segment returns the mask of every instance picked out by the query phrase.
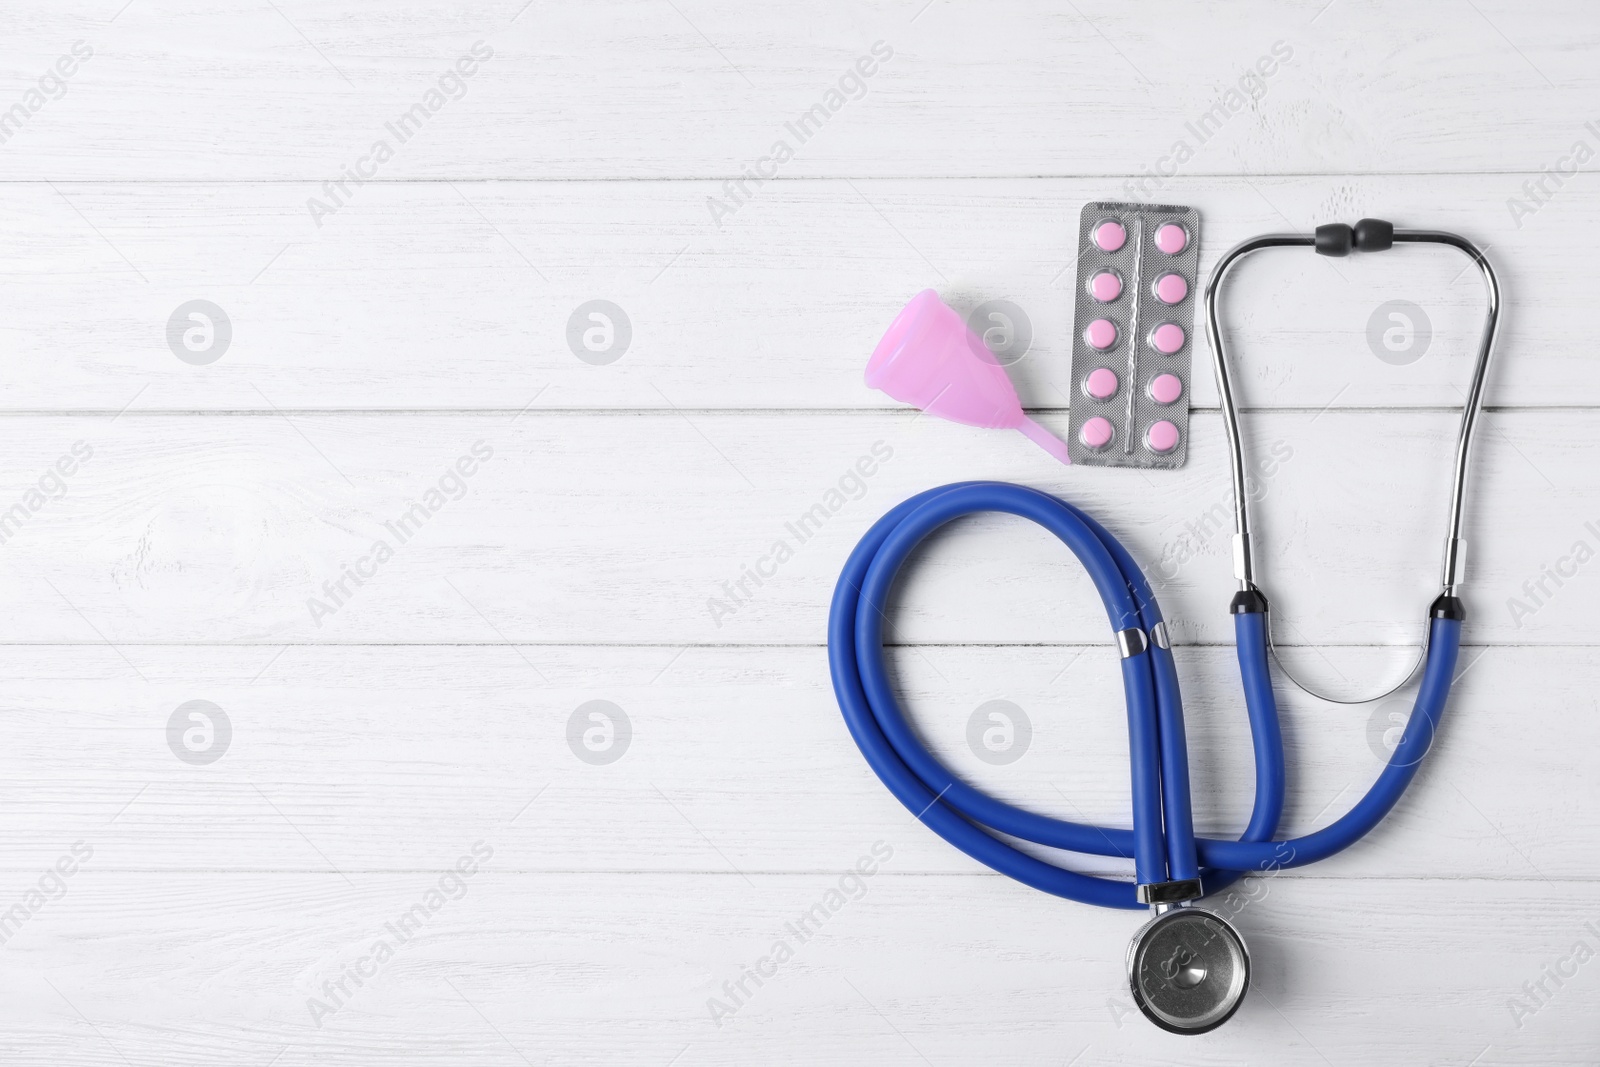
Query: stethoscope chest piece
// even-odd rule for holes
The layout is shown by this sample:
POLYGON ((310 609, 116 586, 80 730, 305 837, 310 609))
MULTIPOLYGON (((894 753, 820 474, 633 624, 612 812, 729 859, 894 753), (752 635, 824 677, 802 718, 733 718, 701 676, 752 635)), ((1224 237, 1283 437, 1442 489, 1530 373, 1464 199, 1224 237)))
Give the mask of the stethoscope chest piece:
POLYGON ((1187 905, 1163 909, 1137 932, 1129 946, 1128 967, 1131 992, 1138 1007, 1154 1024, 1174 1033, 1193 1034, 1205 1033, 1223 1024, 1234 1014, 1247 992, 1250 974, 1250 957, 1243 940, 1230 924, 1212 912, 1187 905))

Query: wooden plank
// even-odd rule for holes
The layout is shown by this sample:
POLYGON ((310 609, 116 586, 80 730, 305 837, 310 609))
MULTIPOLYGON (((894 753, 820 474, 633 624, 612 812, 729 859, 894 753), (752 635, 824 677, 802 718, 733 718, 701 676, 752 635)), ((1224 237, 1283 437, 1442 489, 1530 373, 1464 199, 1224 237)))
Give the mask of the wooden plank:
MULTIPOLYGON (((1005 478, 1060 492, 1108 524, 1161 583, 1160 598, 1179 642, 1231 643, 1228 479, 1218 416, 1197 414, 1188 468, 1165 478, 1112 469, 1061 469, 1020 436, 886 414, 657 414, 32 417, 6 420, 0 439, 11 472, 1 486, 14 579, 6 584, 0 641, 243 642, 819 643, 839 566, 869 524, 892 504, 933 485, 973 478, 1005 478), (79 442, 93 453, 60 488, 54 465, 79 442), (758 586, 744 571, 757 565, 772 575, 758 586)), ((1448 413, 1281 412, 1247 417, 1259 491, 1257 559, 1287 644, 1406 644, 1417 641, 1424 611, 1435 595, 1456 420, 1448 413)), ((1583 593, 1600 518, 1600 484, 1583 446, 1593 419, 1582 411, 1489 414, 1468 513, 1470 638, 1474 642, 1594 643, 1598 635, 1583 593)), ((996 517, 965 522, 936 537, 908 574, 894 622, 900 640, 927 642, 1103 642, 1105 616, 1079 564, 1045 533, 996 517)), ((1318 659, 1305 668, 1329 684, 1338 676, 1318 659)))
POLYGON ((1587 60, 1600 35, 1575 4, 1485 5, 1467 15, 1439 0, 1392 12, 1353 5, 1164 5, 1154 11, 1100 4, 1075 10, 1012 4, 999 11, 950 5, 822 3, 783 13, 733 4, 628 2, 553 8, 480 0, 444 8, 413 0, 373 8, 293 2, 259 5, 233 0, 196 12, 153 3, 83 15, 38 1, 19 5, 3 56, 11 78, 5 101, 30 107, 5 146, 6 177, 113 180, 301 180, 313 187, 358 166, 376 179, 736 177, 786 140, 793 152, 780 176, 1253 174, 1532 171, 1564 154, 1594 116, 1596 74, 1587 60), (64 84, 36 85, 79 40, 94 53, 64 84), (846 79, 879 41, 894 54, 866 79, 846 79), (467 79, 452 76, 473 48, 491 53, 467 79), (788 128, 819 104, 821 121, 802 137, 788 128), (412 129, 389 130, 417 105, 428 107, 412 129), (391 158, 370 155, 378 139, 389 142, 391 158))
MULTIPOLYGON (((36 869, 75 839, 92 844, 95 870, 307 870, 350 874, 434 867, 471 827, 495 824, 500 869, 531 871, 791 872, 825 870, 858 841, 893 835, 899 872, 972 873, 983 869, 917 824, 871 773, 838 715, 822 648, 463 647, 132 647, 122 650, 149 681, 129 677, 129 664, 108 648, 43 646, 8 651, 3 710, 10 766, 0 793, 9 830, 0 865, 15 875, 36 869), (182 710, 201 700, 212 727, 182 710)), ((1587 707, 1595 673, 1571 648, 1469 648, 1447 722, 1407 800, 1366 844, 1291 877, 1589 878, 1600 810, 1587 762, 1600 740, 1587 707)), ((1111 650, 1099 647, 897 649, 892 658, 910 714, 933 751, 962 778, 1010 802, 1070 819, 1128 826, 1126 728, 1120 679, 1111 650)), ((1345 812, 1375 779, 1410 710, 1402 697, 1361 709, 1326 707, 1279 686, 1291 785, 1285 833, 1309 832, 1345 812)), ((1180 648, 1197 817, 1204 832, 1234 834, 1249 818, 1255 774, 1232 648, 1180 648)), ((1051 861, 1098 873, 1126 874, 1122 861, 1056 854, 1051 861)), ((1398 657, 1369 650, 1358 659, 1377 674, 1398 657)))
MULTIPOLYGON (((1592 963, 1574 965, 1574 945, 1596 946, 1592 884, 1409 881, 1270 881, 1234 913, 1255 954, 1253 989, 1233 1023, 1202 1040, 1180 1042, 1135 1015, 1124 988, 1122 950, 1140 917, 1051 900, 996 879, 899 876, 894 855, 835 899, 841 878, 875 842, 846 843, 832 873, 742 880, 721 875, 525 876, 498 871, 498 853, 441 893, 439 871, 364 876, 352 885, 328 875, 108 875, 85 868, 9 942, 0 985, 14 1013, 4 1039, 9 1063, 40 1064, 370 1063, 374 1053, 418 1064, 691 1063, 929 1062, 1239 1064, 1270 1041, 1275 1063, 1586 1064, 1600 1052, 1592 1024, 1598 1004, 1592 963), (717 1027, 707 1002, 756 965, 772 976, 717 1027), (359 964, 369 974, 317 1027, 308 1004, 359 964), (403 944, 387 928, 433 893, 439 906, 403 944), (788 927, 810 907, 839 900, 803 943, 788 927), (1543 980, 1551 995, 1529 1015, 1511 1011, 1526 982, 1543 980), (794 949, 782 965, 761 962, 781 939, 794 949), (380 966, 372 954, 380 938, 395 948, 380 966), (1560 987, 1543 975, 1546 967, 1567 970, 1560 987), (1416 899, 1428 900, 1427 922, 1417 921, 1416 899)), ((468 831, 442 863, 496 840, 489 827, 468 831)))
MULTIPOLYGON (((1598 27, 1576 3, 1368 6, 812 4, 788 12, 693 0, 551 5, 122 2, 83 13, 23 0, 0 35, 0 224, 7 236, 5 360, 0 361, 0 711, 7 743, 0 781, 1 1057, 9 1064, 676 1063, 1594 1064, 1597 888, 1590 562, 1600 550, 1600 493, 1588 448, 1600 386, 1590 346, 1592 169, 1600 153, 1598 27), (1449 720, 1413 790, 1382 829, 1349 853, 1222 901, 1255 949, 1255 992, 1233 1025, 1180 1043, 1135 1018, 1122 985, 1123 945, 1139 918, 1055 901, 982 869, 919 826, 865 767, 835 709, 821 637, 837 568, 871 519, 914 491, 961 478, 1003 478, 1059 491, 1103 519, 1154 574, 1179 647, 1200 824, 1221 833, 1244 821, 1253 776, 1227 617, 1227 484, 1214 391, 1198 344, 1192 461, 1177 477, 1056 468, 1022 440, 917 418, 861 384, 864 357, 904 299, 932 285, 964 315, 1001 298, 1025 310, 1035 344, 1012 371, 1025 404, 1065 428, 1074 222, 1082 202, 1129 195, 1198 206, 1204 271, 1244 236, 1369 215, 1467 233, 1501 265, 1508 312, 1469 514, 1468 640, 1449 720), (834 889, 850 898, 719 1028, 709 1005, 834 889), (576 313, 599 298, 625 310, 631 340, 615 362, 581 359, 567 336, 576 313), (196 299, 228 315, 227 351, 174 351, 196 299), (399 947, 353 996, 329 988, 386 936, 399 947), (833 107, 825 95, 879 41, 875 70, 833 107), (732 185, 789 137, 776 181, 732 185), (787 127, 820 100, 831 114, 805 141, 787 127), (402 944, 388 927, 420 904, 427 925, 402 944), (1226 94, 1258 62, 1267 69, 1248 104, 1226 94), (878 845, 878 874, 840 880, 878 845), (476 873, 446 877, 477 846, 476 873)), ((1336 262, 1289 254, 1242 268, 1228 308, 1258 483, 1259 565, 1294 669, 1346 695, 1398 675, 1433 587, 1457 405, 1480 316, 1478 282, 1446 257, 1406 253, 1336 262), (1409 362, 1376 350, 1392 299, 1418 304, 1430 345, 1409 362)), ((922 736, 962 776, 1017 803, 1115 825, 1128 818, 1121 699, 1102 614, 1076 564, 1042 533, 982 519, 943 531, 914 564, 895 607, 894 671, 922 736), (987 763, 981 730, 1028 717, 1027 752, 1014 763, 987 763)), ((1282 691, 1294 830, 1325 824, 1372 780, 1405 704, 1337 709, 1282 691)))
MULTIPOLYGON (((1034 343, 1011 371, 1027 406, 1060 409, 1069 403, 1076 218, 1082 203, 1119 194, 1109 180, 779 182, 719 229, 705 214, 705 183, 384 183, 317 228, 305 215, 303 189, 292 184, 10 185, 0 215, 12 244, 1 405, 21 411, 392 409, 878 408, 899 406, 861 383, 866 358, 896 311, 915 292, 930 285, 967 316, 989 300, 1009 300, 1025 315, 1034 343), (621 307, 630 335, 606 366, 580 360, 567 336, 571 319, 597 298, 621 307), (168 321, 190 329, 186 305, 203 298, 223 310, 230 337, 208 366, 183 362, 169 346, 168 321)), ((1453 407, 1461 402, 1482 323, 1483 285, 1456 253, 1412 248, 1339 262, 1286 250, 1240 267, 1225 303, 1244 403, 1258 407, 1453 407), (1391 299, 1411 302, 1412 350, 1380 351, 1391 299)), ((1498 175, 1389 178, 1181 179, 1166 194, 1200 208, 1204 221, 1202 272, 1246 236, 1373 214, 1413 226, 1458 230, 1490 248, 1507 289, 1500 371, 1491 382, 1491 405, 1587 406, 1600 402, 1600 368, 1587 356, 1590 321, 1585 220, 1600 206, 1592 186, 1574 183, 1532 217, 1513 221, 1504 207, 1523 177, 1498 175)), ((1207 345, 1196 342, 1192 402, 1216 405, 1207 345)))

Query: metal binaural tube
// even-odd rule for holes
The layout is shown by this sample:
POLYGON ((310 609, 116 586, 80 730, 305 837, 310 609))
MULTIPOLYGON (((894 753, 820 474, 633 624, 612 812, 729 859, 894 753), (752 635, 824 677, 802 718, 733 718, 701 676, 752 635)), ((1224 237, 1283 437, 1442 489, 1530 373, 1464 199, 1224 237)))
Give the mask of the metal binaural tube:
POLYGON ((1462 581, 1461 538, 1467 479, 1477 419, 1481 410, 1483 393, 1498 331, 1501 297, 1498 277, 1483 251, 1470 241, 1456 234, 1442 231, 1395 230, 1395 242, 1440 244, 1455 248, 1470 257, 1479 268, 1484 280, 1487 303, 1485 321, 1472 380, 1463 405, 1462 418, 1458 435, 1450 508, 1450 519, 1441 574, 1442 593, 1453 597, 1462 581))
MULTIPOLYGON (((1419 230, 1393 230, 1393 243, 1445 245, 1466 254, 1478 267, 1484 279, 1487 303, 1485 321, 1471 382, 1463 402, 1452 482, 1448 530, 1443 552, 1440 580, 1443 598, 1455 598, 1464 578, 1462 529, 1468 475, 1478 419, 1499 325, 1501 297, 1498 277, 1483 251, 1464 237, 1447 231, 1419 230)), ((1317 246, 1316 235, 1268 234, 1249 239, 1228 251, 1214 268, 1205 290, 1207 337, 1211 347, 1229 451, 1234 496, 1235 530, 1233 541, 1234 571, 1241 591, 1257 590, 1253 562, 1243 450, 1237 411, 1217 307, 1223 283, 1234 266, 1248 254, 1267 248, 1294 246, 1317 246)), ((1397 685, 1380 694, 1352 700, 1319 694, 1295 678, 1279 660, 1279 667, 1291 682, 1308 694, 1337 703, 1366 703, 1391 694, 1410 681, 1427 657, 1430 629, 1425 634, 1417 661, 1397 685)))
MULTIPOLYGON (((1468 474, 1477 419, 1482 407, 1483 393, 1498 333, 1501 299, 1498 278, 1486 255, 1473 243, 1460 235, 1444 231, 1396 229, 1393 236, 1394 243, 1439 244, 1457 249, 1473 260, 1484 278, 1487 301, 1486 316, 1473 376, 1463 405, 1452 484, 1449 524, 1440 582, 1446 595, 1454 595, 1462 581, 1462 527, 1468 474)), ((1223 282, 1236 264, 1247 255, 1269 247, 1315 246, 1315 235, 1266 234, 1244 241, 1227 252, 1214 268, 1205 290, 1207 336, 1211 349, 1230 455, 1235 511, 1235 576, 1244 590, 1255 588, 1241 432, 1217 307, 1223 282)))
POLYGON ((1205 290, 1206 326, 1229 446, 1234 498, 1235 532, 1233 545, 1235 576, 1242 590, 1254 589, 1253 563, 1249 543, 1248 496, 1246 489, 1241 436, 1217 310, 1217 299, 1223 281, 1236 263, 1250 253, 1271 247, 1314 246, 1315 238, 1309 235, 1279 233, 1263 235, 1245 241, 1228 251, 1214 268, 1205 290))

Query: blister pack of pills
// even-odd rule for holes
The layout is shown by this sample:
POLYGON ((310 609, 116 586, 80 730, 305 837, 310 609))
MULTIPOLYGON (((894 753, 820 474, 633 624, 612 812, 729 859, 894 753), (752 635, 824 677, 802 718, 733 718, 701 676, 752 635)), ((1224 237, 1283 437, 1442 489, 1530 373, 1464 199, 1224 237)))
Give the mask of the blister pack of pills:
POLYGON ((1194 313, 1197 283, 1199 220, 1197 211, 1183 206, 1097 202, 1084 205, 1080 218, 1072 376, 1074 390, 1069 403, 1070 455, 1074 464, 1172 469, 1182 466, 1186 457, 1194 313))

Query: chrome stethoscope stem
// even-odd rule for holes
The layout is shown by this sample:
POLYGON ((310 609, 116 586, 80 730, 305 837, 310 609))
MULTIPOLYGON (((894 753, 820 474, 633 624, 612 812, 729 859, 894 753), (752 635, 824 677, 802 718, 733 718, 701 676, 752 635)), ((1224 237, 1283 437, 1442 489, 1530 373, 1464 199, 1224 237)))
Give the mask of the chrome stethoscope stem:
POLYGON ((1241 434, 1231 380, 1224 350, 1217 309, 1217 297, 1223 282, 1234 265, 1248 254, 1265 248, 1314 245, 1314 236, 1294 234, 1268 234, 1252 238, 1236 246, 1225 254, 1214 269, 1205 289, 1206 325, 1207 338, 1212 352, 1219 395, 1229 447, 1233 487, 1235 526, 1233 549, 1235 576, 1242 590, 1254 589, 1253 557, 1250 548, 1246 482, 1241 434))
POLYGON ((1464 578, 1461 551, 1464 542, 1461 536, 1467 479, 1477 419, 1481 409, 1484 388, 1498 333, 1501 295, 1498 278, 1489 260, 1477 246, 1463 237, 1449 232, 1418 230, 1395 230, 1395 242, 1443 244, 1457 249, 1472 259, 1483 275, 1486 297, 1486 315, 1473 377, 1464 403, 1457 443, 1450 511, 1450 522, 1441 575, 1442 593, 1453 597, 1464 578))

